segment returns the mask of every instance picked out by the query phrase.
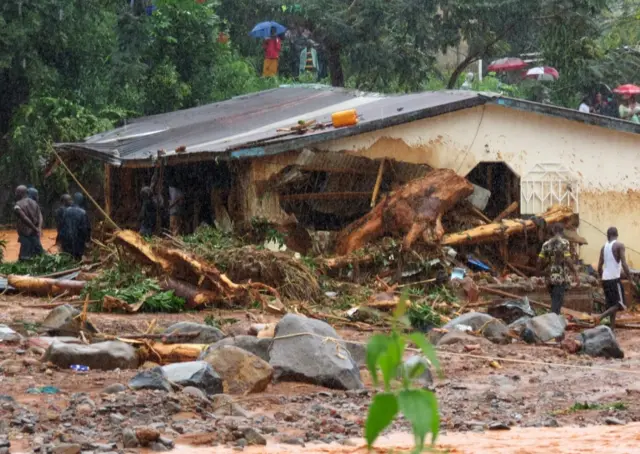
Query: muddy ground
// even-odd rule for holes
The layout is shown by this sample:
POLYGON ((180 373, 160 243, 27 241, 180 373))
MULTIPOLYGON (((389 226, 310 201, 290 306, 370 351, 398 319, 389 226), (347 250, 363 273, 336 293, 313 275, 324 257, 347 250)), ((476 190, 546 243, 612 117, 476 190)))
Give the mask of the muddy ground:
MULTIPOLYGON (((244 439, 238 432, 238 428, 251 427, 268 440, 267 448, 245 448, 252 452, 294 452, 306 444, 306 452, 352 452, 361 442, 362 428, 371 394, 371 380, 366 370, 361 371, 367 389, 363 391, 337 391, 300 383, 274 383, 262 394, 234 397, 247 414, 229 415, 209 402, 184 394, 129 390, 115 394, 102 394, 105 387, 118 383, 126 385, 136 371, 91 371, 85 375, 38 364, 38 352, 24 347, 0 345, 0 362, 9 359, 21 360, 25 365, 10 375, 0 375, 0 452, 4 433, 11 442, 11 452, 29 452, 46 445, 72 443, 90 451, 122 451, 122 429, 128 427, 151 427, 177 443, 177 449, 187 452, 194 449, 185 446, 219 447, 216 453, 243 449, 244 439), (26 389, 53 385, 62 391, 54 395, 28 394, 26 389)), ((503 346, 483 343, 482 349, 472 354, 498 358, 501 369, 492 368, 490 359, 474 357, 464 351, 464 345, 449 346, 439 352, 444 375, 436 379, 435 388, 440 403, 443 435, 439 443, 451 452, 470 453, 508 452, 527 453, 595 452, 594 433, 604 452, 637 452, 640 417, 640 332, 619 330, 618 339, 626 355, 625 360, 608 360, 569 355, 554 347, 530 346, 520 343, 503 346), (617 423, 628 425, 567 431, 566 426, 585 427, 617 423), (576 404, 587 402, 597 408, 587 410, 577 409, 576 404)), ((165 327, 178 321, 202 322, 208 316, 237 319, 237 323, 223 326, 226 331, 238 334, 246 331, 250 323, 246 312, 214 312, 207 313, 114 315, 91 313, 90 318, 102 332, 114 335, 146 331, 151 319, 165 327)), ((0 321, 25 334, 43 320, 48 310, 30 307, 47 301, 17 296, 0 296, 0 321)), ((408 424, 400 419, 392 428, 393 435, 381 443, 399 448, 410 446, 408 424)), ((370 334, 349 330, 338 330, 345 339, 365 341, 370 334)), ((273 317, 253 312, 250 321, 272 322, 273 317)))

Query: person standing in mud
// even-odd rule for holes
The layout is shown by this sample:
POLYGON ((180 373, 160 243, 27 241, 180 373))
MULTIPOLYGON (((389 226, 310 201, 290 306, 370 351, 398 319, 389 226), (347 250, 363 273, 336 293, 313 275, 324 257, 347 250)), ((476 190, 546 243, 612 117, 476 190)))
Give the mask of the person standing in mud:
MULTIPOLYGON (((140 193, 141 199, 141 210, 138 217, 138 221, 140 222, 140 228, 139 233, 143 236, 150 237, 155 233, 158 223, 158 215, 159 211, 162 207, 161 198, 156 192, 158 187, 159 171, 161 164, 160 159, 158 159, 152 177, 150 185, 142 188, 140 193)), ((160 158, 160 151, 158 155, 160 158)))
POLYGON ((596 325, 604 318, 609 317, 610 323, 610 328, 614 331, 615 325, 617 311, 626 309, 626 305, 624 289, 621 283, 621 272, 624 271, 625 276, 630 282, 634 281, 627 264, 624 244, 618 241, 618 231, 616 227, 610 227, 607 231, 607 242, 601 250, 599 260, 598 269, 598 273, 602 280, 602 284, 607 308, 604 313, 595 317, 596 325))
POLYGON ((57 232, 56 244, 61 245, 61 233, 63 226, 64 218, 64 214, 67 208, 73 205, 73 201, 72 197, 68 194, 62 194, 60 201, 60 205, 55 213, 57 232))
POLYGON ((85 210, 81 208, 84 202, 84 198, 81 193, 75 193, 73 200, 73 205, 69 207, 64 211, 62 223, 62 227, 60 230, 60 242, 62 251, 72 256, 76 260, 82 260, 85 250, 86 244, 89 240, 91 235, 91 228, 88 216, 85 210))
POLYGON ((547 282, 552 302, 551 311, 559 315, 563 305, 565 292, 570 284, 567 269, 571 270, 574 275, 576 282, 579 282, 577 271, 571 256, 569 241, 563 237, 564 227, 561 223, 556 223, 551 226, 553 237, 544 243, 540 252, 538 262, 539 270, 547 272, 547 282))
POLYGON ((41 234, 42 216, 39 206, 33 199, 29 198, 27 187, 23 185, 17 187, 15 191, 16 201, 14 208, 14 212, 17 218, 17 231, 20 245, 19 260, 27 260, 44 253, 40 238, 41 234))

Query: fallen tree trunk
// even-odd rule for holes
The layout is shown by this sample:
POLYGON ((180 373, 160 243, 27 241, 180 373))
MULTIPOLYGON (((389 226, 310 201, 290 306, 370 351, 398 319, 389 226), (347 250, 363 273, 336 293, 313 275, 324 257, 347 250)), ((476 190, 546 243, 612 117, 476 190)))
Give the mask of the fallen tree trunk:
POLYGON ((181 362, 185 362, 196 361, 200 355, 208 346, 207 344, 165 344, 157 342, 149 342, 140 348, 140 353, 141 359, 156 362, 160 365, 181 362))
POLYGON ((161 287, 164 291, 173 290, 176 296, 184 299, 186 303, 186 308, 193 309, 203 306, 207 306, 212 305, 219 301, 220 297, 217 293, 201 289, 189 283, 168 277, 159 282, 161 287))
POLYGON ((80 294, 85 285, 85 281, 59 280, 48 278, 40 278, 28 276, 13 275, 9 275, 7 279, 10 286, 14 287, 18 291, 41 296, 56 296, 64 293, 76 295, 80 294))
POLYGON ((524 220, 519 220, 505 219, 500 222, 477 227, 469 230, 445 235, 442 244, 450 246, 463 245, 500 241, 512 235, 535 230, 541 225, 547 225, 555 223, 564 223, 570 220, 574 214, 571 208, 566 206, 555 205, 537 218, 538 222, 534 219, 524 220))
POLYGON ((369 242, 387 234, 396 234, 400 232, 404 234, 403 249, 410 249, 413 243, 420 238, 428 244, 438 243, 443 236, 442 216, 455 204, 473 193, 473 185, 450 169, 439 169, 409 183, 391 194, 376 206, 373 210, 344 229, 338 236, 336 251, 338 255, 345 255, 361 248, 369 242))

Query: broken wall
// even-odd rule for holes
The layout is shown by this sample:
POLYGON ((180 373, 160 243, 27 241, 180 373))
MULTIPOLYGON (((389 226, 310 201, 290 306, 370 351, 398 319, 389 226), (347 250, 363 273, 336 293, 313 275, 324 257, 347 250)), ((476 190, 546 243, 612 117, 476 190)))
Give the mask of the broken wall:
POLYGON ((631 263, 640 266, 640 239, 635 233, 640 223, 640 135, 618 131, 568 120, 491 104, 480 106, 352 137, 320 144, 316 148, 326 151, 343 151, 374 159, 386 157, 413 163, 427 164, 437 168, 447 167, 466 176, 479 162, 505 162, 519 177, 524 177, 539 163, 559 163, 571 171, 579 183, 578 206, 581 222, 580 233, 590 243, 581 249, 581 255, 588 264, 597 261, 600 249, 605 240, 604 232, 610 225, 617 225, 623 242, 628 245, 628 258, 631 263))

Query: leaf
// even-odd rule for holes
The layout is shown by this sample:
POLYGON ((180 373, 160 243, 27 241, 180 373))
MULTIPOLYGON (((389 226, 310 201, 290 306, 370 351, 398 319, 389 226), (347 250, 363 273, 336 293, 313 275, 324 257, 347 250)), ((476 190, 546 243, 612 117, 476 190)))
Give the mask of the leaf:
POLYGON ((390 339, 386 336, 382 335, 375 335, 370 338, 367 346, 366 359, 367 366, 372 378, 374 386, 378 386, 378 381, 377 366, 379 357, 387 351, 390 339))
POLYGON ((418 333, 414 333, 408 336, 407 336, 409 340, 418 346, 424 355, 432 364, 436 369, 436 371, 442 376, 442 371, 434 348, 422 334, 418 333))
POLYGON ((408 293, 408 289, 404 289, 399 299, 398 305, 396 307, 393 312, 393 317, 396 321, 406 314, 407 309, 408 293))
POLYGON ((436 397, 431 391, 419 389, 401 391, 398 396, 398 405, 401 412, 411 424, 416 444, 414 452, 421 452, 424 446, 425 438, 428 433, 432 433, 432 445, 436 441, 439 431, 440 419, 436 397))
POLYGON ((365 437, 369 449, 383 430, 390 425, 398 412, 398 402, 396 396, 390 393, 379 393, 374 396, 370 406, 365 426, 365 437))

